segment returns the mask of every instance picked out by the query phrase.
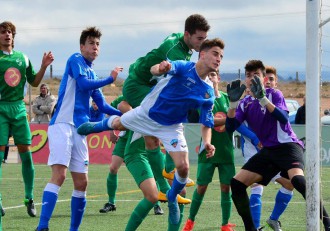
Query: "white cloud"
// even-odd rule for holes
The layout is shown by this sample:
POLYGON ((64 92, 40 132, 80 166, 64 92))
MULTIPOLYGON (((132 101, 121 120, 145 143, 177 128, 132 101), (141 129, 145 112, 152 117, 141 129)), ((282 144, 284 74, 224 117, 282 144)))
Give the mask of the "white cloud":
MULTIPOLYGON (((206 0, 202 2, 197 0, 185 1, 176 1, 172 0, 164 1, 143 0, 135 1, 109 1, 103 0, 99 1, 75 0, 71 1, 63 0, 52 1, 48 0, 27 1, 19 0, 1 1, 2 9, 7 9, 2 12, 2 19, 12 21, 17 27, 16 48, 26 53, 31 59, 35 67, 39 66, 42 52, 51 49, 55 54, 54 69, 64 69, 66 60, 70 54, 79 50, 79 38, 81 30, 88 26, 97 25, 103 32, 100 57, 96 61, 95 67, 105 70, 122 63, 126 70, 130 63, 150 50, 158 46, 165 37, 171 33, 183 31, 184 21, 187 16, 194 13, 200 13, 208 19, 211 26, 209 37, 219 37, 224 39, 226 44, 225 53, 225 58, 222 65, 223 71, 235 71, 239 68, 243 68, 246 61, 252 58, 259 58, 275 66, 280 70, 305 70, 305 51, 306 29, 305 20, 306 2, 299 0, 259 0, 249 1, 237 0, 233 1, 217 0, 206 0)), ((323 30, 330 35, 330 23, 323 30)), ((325 47, 330 45, 329 41, 324 43, 325 47)))

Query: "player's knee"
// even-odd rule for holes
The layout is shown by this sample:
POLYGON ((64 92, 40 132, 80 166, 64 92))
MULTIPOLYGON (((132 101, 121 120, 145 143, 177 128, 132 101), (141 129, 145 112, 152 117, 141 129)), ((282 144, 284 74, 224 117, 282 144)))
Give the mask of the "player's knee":
POLYGON ((145 194, 145 198, 152 203, 156 203, 158 200, 158 192, 154 192, 154 193, 152 192, 147 193, 145 194))
POLYGON ((300 193, 301 193, 304 198, 306 198, 305 193, 306 195, 306 180, 304 176, 302 175, 297 175, 293 177, 292 176, 291 182, 295 189, 300 193))
POLYGON ((112 163, 110 166, 110 173, 113 174, 117 174, 121 165, 120 163, 120 165, 115 163, 112 163))
POLYGON ((177 170, 177 174, 182 178, 186 178, 188 177, 189 169, 189 163, 180 163, 177 167, 176 165, 177 170))
POLYGON ((232 196, 233 198, 238 197, 242 196, 241 195, 246 193, 246 190, 247 186, 241 182, 237 180, 234 178, 231 179, 231 184, 232 196))
POLYGON ((197 185, 197 193, 200 195, 204 195, 207 189, 207 186, 209 185, 197 185))
POLYGON ((65 174, 56 174, 58 175, 53 175, 50 181, 50 183, 52 183, 59 186, 62 186, 64 182, 66 177, 65 174))
POLYGON ((2 163, 4 158, 4 152, 0 152, 0 167, 2 163))
POLYGON ((114 116, 110 116, 109 119, 107 123, 108 127, 109 127, 115 130, 125 130, 122 124, 121 125, 120 117, 116 115, 112 115, 114 116))
POLYGON ((87 183, 88 183, 87 179, 81 179, 78 181, 74 181, 74 189, 80 191, 86 191, 87 187, 87 183))

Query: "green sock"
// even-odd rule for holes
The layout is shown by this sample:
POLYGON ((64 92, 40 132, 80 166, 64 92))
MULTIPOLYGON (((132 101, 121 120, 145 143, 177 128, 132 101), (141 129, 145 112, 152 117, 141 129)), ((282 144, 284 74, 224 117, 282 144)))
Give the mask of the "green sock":
POLYGON ((33 163, 32 156, 30 151, 24 153, 20 153, 20 157, 22 162, 22 172, 25 188, 25 198, 28 199, 32 199, 34 198, 33 193, 34 185, 34 181, 35 171, 33 163))
MULTIPOLYGON (((1 185, 2 178, 2 163, 4 156, 4 152, 2 151, 0 151, 0 183, 1 185)), ((1 186, 0 187, 1 189, 1 186)))
POLYGON ((164 154, 160 151, 160 147, 157 148, 153 150, 146 150, 146 151, 150 165, 152 169, 155 179, 157 182, 159 186, 159 190, 164 193, 166 193, 170 188, 170 186, 167 180, 163 177, 162 172, 163 168, 165 167, 164 162, 164 154))
POLYGON ((173 160, 169 153, 167 151, 166 153, 165 167, 165 171, 168 173, 174 170, 175 169, 175 165, 173 160))
POLYGON ((221 192, 221 200, 222 218, 222 225, 224 225, 228 224, 230 216, 231 216, 232 204, 231 193, 229 192, 221 192))
MULTIPOLYGON (((154 207, 159 206, 160 206, 160 202, 158 200, 154 205, 154 207)), ((156 183, 157 187, 157 188, 159 192, 159 185, 157 181, 156 183)))
POLYGON ((118 182, 118 179, 117 174, 112 174, 109 172, 107 179, 107 191, 110 203, 115 204, 116 198, 116 194, 118 182))
MULTIPOLYGON (((179 223, 175 225, 174 224, 170 224, 172 223, 168 220, 168 231, 179 231, 180 229, 180 225, 181 225, 184 213, 184 206, 183 204, 179 204, 180 214, 180 218, 179 223)), ((183 197, 185 197, 184 195, 183 197)))
MULTIPOLYGON (((2 176, 2 161, 4 157, 4 152, 2 151, 0 151, 0 188, 1 190, 2 176)), ((0 214, 0 231, 2 231, 2 214, 0 214)), ((2 208, 2 197, 0 192, 0 208, 2 208)))
POLYGON ((192 202, 190 208, 189 219, 193 221, 194 221, 200 207, 202 203, 204 196, 205 195, 202 195, 198 194, 197 189, 198 188, 196 188, 193 194, 192 202))
POLYGON ((130 217, 125 230, 128 231, 135 231, 142 222, 147 215, 148 215, 149 211, 153 208, 154 204, 149 201, 145 198, 143 198, 138 204, 133 211, 130 217))

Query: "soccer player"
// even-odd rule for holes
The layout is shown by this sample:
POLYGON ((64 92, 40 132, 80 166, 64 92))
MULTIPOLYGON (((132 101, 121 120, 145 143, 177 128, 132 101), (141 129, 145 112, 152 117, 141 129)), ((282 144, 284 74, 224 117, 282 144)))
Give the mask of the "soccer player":
MULTIPOLYGON (((118 183, 118 172, 120 168, 124 161, 125 148, 126 146, 128 133, 125 131, 121 131, 118 138, 111 130, 110 132, 110 139, 113 143, 117 143, 112 153, 112 159, 109 173, 107 179, 107 186, 108 202, 104 204, 103 208, 98 211, 101 213, 107 213, 111 211, 116 211, 116 203, 115 205, 116 198, 116 194, 118 183)), ((111 102, 111 107, 118 108, 119 104, 123 113, 131 110, 131 106, 123 101, 123 97, 122 95, 111 102)), ((164 213, 160 206, 158 200, 154 206, 154 211, 155 215, 161 215, 164 213)), ((128 163, 125 164, 128 166, 128 163)))
MULTIPOLYGON (((206 19, 202 15, 196 14, 192 14, 185 20, 184 33, 173 33, 166 38, 159 47, 152 50, 144 56, 137 59, 129 68, 129 74, 123 86, 123 94, 125 99, 132 108, 135 108, 140 105, 142 101, 149 92, 153 86, 155 86, 159 78, 155 77, 150 72, 151 67, 165 60, 171 61, 180 60, 190 60, 194 50, 198 52, 203 41, 207 38, 207 34, 210 28, 210 27, 206 19)), ((165 188, 169 185, 162 177, 162 172, 156 171, 164 167, 163 158, 163 154, 160 149, 159 144, 154 142, 146 142, 146 150, 149 161, 153 169, 155 169, 154 174, 160 188, 165 188)), ((129 132, 128 140, 129 144, 132 137, 132 132, 129 132)), ((159 199, 164 199, 164 195, 160 194, 163 197, 159 199)))
POLYGON ((56 204, 60 189, 65 180, 68 168, 70 170, 73 181, 74 187, 71 200, 71 218, 70 231, 78 230, 82 220, 86 205, 86 191, 88 179, 87 175, 88 171, 89 159, 86 137, 78 134, 76 128, 85 122, 89 121, 89 102, 90 96, 96 103, 100 111, 110 115, 114 114, 121 115, 121 112, 107 104, 101 91, 99 88, 112 83, 117 77, 122 68, 118 67, 111 71, 111 76, 99 80, 92 68, 93 62, 99 54, 101 31, 94 27, 88 27, 81 32, 80 41, 80 53, 75 53, 68 59, 64 74, 61 81, 58 96, 58 101, 57 108, 51 120, 48 130, 49 147, 50 153, 48 163, 51 167, 52 173, 51 179, 44 189, 42 201, 42 210, 38 226, 36 230, 48 230, 49 222, 56 204))
POLYGON ((164 61, 151 67, 150 72, 156 76, 167 74, 167 77, 161 80, 153 89, 142 102, 140 106, 126 113, 121 117, 112 116, 108 119, 98 123, 85 123, 78 128, 78 133, 86 135, 95 132, 99 132, 110 129, 121 130, 129 129, 144 135, 146 143, 151 143, 158 144, 160 140, 173 159, 177 170, 171 188, 167 193, 170 223, 174 224, 178 224, 180 218, 177 200, 177 196, 185 186, 188 177, 189 165, 187 144, 183 132, 183 127, 182 122, 187 121, 188 110, 192 108, 200 108, 201 112, 202 132, 202 136, 208 158, 214 156, 214 146, 210 143, 211 139, 211 127, 213 127, 213 117, 212 110, 214 99, 214 90, 209 84, 205 82, 207 77, 210 72, 215 71, 219 68, 223 55, 224 44, 222 40, 218 39, 204 41, 200 49, 200 57, 197 63, 186 61, 174 61, 172 62, 164 61))
MULTIPOLYGON (((14 24, 8 21, 0 22, 0 125, 0 182, 2 177, 2 164, 5 148, 8 142, 9 131, 11 131, 22 162, 22 172, 25 189, 25 195, 24 202, 27 207, 27 212, 29 216, 36 217, 36 211, 33 200, 34 198, 33 192, 35 171, 30 149, 31 141, 31 134, 26 112, 25 103, 23 102, 24 96, 24 87, 27 81, 32 86, 37 87, 42 79, 48 66, 53 62, 54 58, 52 52, 44 53, 40 70, 36 73, 28 57, 22 52, 14 50, 14 40, 16 33, 16 28, 14 24)), ((2 212, 1 195, 0 195, 0 208, 2 212)))
POLYGON ((231 214, 232 203, 230 191, 230 180, 235 175, 234 156, 233 136, 233 132, 227 132, 225 128, 226 115, 229 105, 229 100, 227 94, 218 90, 218 86, 220 78, 217 72, 211 72, 209 75, 210 80, 212 81, 216 98, 214 104, 213 110, 214 118, 214 127, 212 130, 212 138, 211 142, 215 147, 215 155, 211 158, 206 157, 206 152, 201 145, 200 153, 198 156, 197 181, 197 187, 194 192, 191 205, 188 219, 183 229, 185 231, 193 230, 195 219, 201 205, 209 183, 211 183, 216 168, 218 168, 218 174, 220 182, 221 196, 222 222, 221 231, 233 231, 233 229, 236 225, 229 223, 229 219, 231 214))
MULTIPOLYGON (((281 231, 281 223, 278 221, 280 216, 281 216, 287 207, 292 198, 293 194, 293 186, 287 178, 281 177, 279 173, 274 177, 273 176, 272 182, 276 182, 281 184, 283 186, 279 190, 276 196, 274 208, 269 219, 267 219, 267 223, 273 230, 277 231, 281 231)), ((249 129, 246 121, 244 121, 241 126, 237 129, 241 134, 241 138, 242 152, 245 162, 245 163, 263 147, 259 140, 257 136, 249 129)), ((252 218, 256 228, 260 228, 261 226, 260 221, 261 219, 262 203, 263 185, 254 183, 256 184, 251 185, 250 205, 252 218)), ((264 80, 264 86, 267 88, 271 88, 276 89, 278 81, 277 72, 275 68, 271 66, 266 66, 265 68, 266 74, 264 80)), ((252 95, 248 87, 246 90, 247 97, 252 97, 249 95, 252 95)))
MULTIPOLYGON (((249 199, 246 190, 246 188, 254 183, 258 183, 266 186, 279 171, 281 176, 289 179, 296 190, 305 198, 306 194, 306 182, 303 171, 304 167, 303 158, 303 144, 297 137, 293 131, 288 120, 288 114, 283 95, 278 89, 268 88, 265 90, 263 85, 265 74, 265 67, 261 60, 250 60, 245 67, 245 80, 246 84, 251 90, 253 97, 247 97, 238 102, 246 87, 240 80, 236 80, 227 86, 227 91, 230 101, 230 107, 227 114, 226 129, 233 132, 243 121, 247 122, 252 131, 256 134, 263 146, 261 150, 249 160, 235 176, 231 181, 232 197, 237 210, 243 221, 244 225, 246 231, 253 231, 257 230, 254 225, 251 214, 249 204, 249 199)), ((324 207, 321 205, 321 211, 323 223, 326 231, 330 231, 330 220, 324 207)))

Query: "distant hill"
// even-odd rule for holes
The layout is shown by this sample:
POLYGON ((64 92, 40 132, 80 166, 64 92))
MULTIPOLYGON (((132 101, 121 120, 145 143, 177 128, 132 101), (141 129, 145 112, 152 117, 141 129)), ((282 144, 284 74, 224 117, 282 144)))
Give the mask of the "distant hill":
MULTIPOLYGON (((297 76, 298 74, 298 80, 302 82, 306 80, 306 76, 305 72, 287 71, 283 71, 278 73, 280 83, 281 82, 289 82, 296 81, 297 76)), ((222 81, 230 82, 231 81, 239 78, 239 74, 237 73, 229 72, 225 72, 221 73, 220 71, 222 81)), ((321 75, 322 77, 322 81, 325 82, 330 82, 330 71, 323 71, 321 75)), ((110 73, 108 71, 100 70, 96 70, 96 72, 99 76, 104 77, 102 76, 106 76, 110 73)), ((58 71, 54 71, 53 76, 60 79, 64 71, 60 71, 56 70, 58 71)), ((119 74, 119 79, 123 80, 127 77, 128 73, 124 72, 119 74)), ((244 71, 240 73, 241 79, 244 79, 244 71)), ((45 76, 45 80, 49 78, 49 73, 47 72, 45 76)))

